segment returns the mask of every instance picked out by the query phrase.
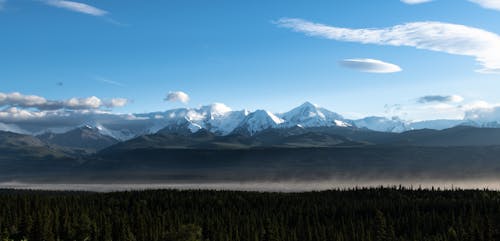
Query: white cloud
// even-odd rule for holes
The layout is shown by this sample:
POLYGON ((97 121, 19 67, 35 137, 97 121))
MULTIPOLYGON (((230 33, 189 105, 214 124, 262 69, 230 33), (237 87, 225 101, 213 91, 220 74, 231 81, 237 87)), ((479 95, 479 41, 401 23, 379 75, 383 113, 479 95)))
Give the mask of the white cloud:
POLYGON ((477 4, 484 8, 496 10, 499 10, 500 12, 500 0, 469 0, 469 1, 477 4))
POLYGON ((183 103, 187 103, 190 100, 189 95, 184 92, 180 91, 176 91, 172 92, 169 92, 164 100, 170 102, 174 102, 179 101, 183 103))
POLYGON ((436 22, 416 22, 399 25, 387 28, 373 29, 369 28, 365 29, 350 29, 324 25, 300 19, 288 18, 282 18, 276 22, 279 26, 291 29, 298 32, 304 33, 310 36, 319 37, 340 41, 355 42, 366 44, 371 44, 395 46, 407 46, 421 49, 448 53, 457 55, 472 56, 483 67, 477 72, 486 73, 500 73, 500 36, 494 33, 481 29, 455 24, 436 22))
POLYGON ((101 107, 102 103, 102 102, 98 97, 92 96, 91 97, 85 98, 72 98, 66 101, 65 102, 65 106, 75 109, 95 109, 101 107))
POLYGON ((408 4, 418 4, 430 2, 433 0, 401 0, 401 2, 408 4))
POLYGON ((23 95, 19 92, 15 92, 7 94, 3 93, 0 92, 0 106, 3 105, 7 104, 12 105, 19 105, 29 107, 33 107, 46 104, 48 101, 44 98, 39 96, 31 95, 23 95))
POLYGON ((4 106, 23 109, 26 108, 35 108, 41 110, 47 110, 70 109, 74 110, 79 109, 79 110, 90 109, 98 109, 104 107, 112 108, 113 107, 121 107, 127 104, 128 100, 123 98, 113 98, 108 101, 104 101, 99 98, 95 96, 84 98, 71 98, 67 100, 48 100, 44 97, 33 95, 24 95, 18 92, 8 93, 4 93, 0 92, 0 107, 4 106))
POLYGON ((485 101, 480 100, 478 101, 474 101, 460 106, 463 110, 467 111, 471 111, 480 109, 483 110, 492 109, 500 105, 498 104, 492 104, 485 101))
POLYGON ((96 16, 104 16, 108 14, 108 12, 104 10, 95 7, 84 3, 74 2, 75 1, 59 0, 44 0, 46 1, 42 1, 48 5, 60 8, 66 9, 72 11, 91 15, 96 16))
POLYGON ((0 118, 3 119, 12 119, 17 120, 22 119, 26 119, 38 117, 42 117, 44 115, 40 112, 34 112, 27 110, 22 109, 15 107, 11 107, 0 111, 0 118))
POLYGON ((493 104, 485 101, 476 101, 460 107, 465 111, 464 119, 473 121, 481 123, 494 122, 500 122, 500 103, 493 104))
POLYGON ((428 103, 432 102, 445 103, 452 102, 456 103, 461 102, 465 99, 462 96, 458 95, 426 95, 428 96, 423 96, 419 98, 418 98, 417 102, 422 103, 428 103))
POLYGON ((454 105, 453 105, 446 103, 438 103, 434 104, 428 105, 421 107, 421 109, 434 110, 455 110, 457 107, 454 105))
POLYGON ((111 99, 108 103, 107 101, 106 106, 111 107, 121 107, 125 106, 128 102, 128 100, 124 98, 115 98, 111 99))
POLYGON ((364 72, 377 73, 389 73, 400 72, 402 69, 397 65, 381 61, 382 60, 370 59, 346 59, 339 62, 341 66, 353 69, 364 72))

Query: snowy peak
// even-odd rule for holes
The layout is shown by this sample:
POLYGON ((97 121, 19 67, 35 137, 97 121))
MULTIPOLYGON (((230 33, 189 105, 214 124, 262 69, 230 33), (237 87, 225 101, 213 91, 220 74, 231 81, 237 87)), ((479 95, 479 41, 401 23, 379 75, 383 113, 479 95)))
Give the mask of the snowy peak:
POLYGON ((242 122, 235 130, 235 132, 242 134, 250 135, 254 135, 256 133, 266 129, 273 128, 277 128, 280 124, 284 123, 284 120, 270 112, 265 110, 258 110, 247 115, 242 122))
POLYGON ((347 127, 351 125, 343 120, 345 119, 340 115, 334 112, 327 110, 309 102, 306 102, 301 105, 293 109, 288 112, 282 114, 281 117, 286 121, 285 126, 295 126, 299 125, 303 127, 321 127, 336 126, 347 127))
POLYGON ((170 110, 163 113, 155 113, 156 123, 161 123, 163 124, 162 128, 156 129, 163 131, 163 132, 188 134, 197 132, 201 129, 205 129, 218 135, 226 135, 232 132, 243 120, 248 114, 247 110, 237 111, 233 111, 227 106, 221 103, 214 103, 214 104, 203 106, 199 108, 192 108, 188 109, 184 108, 180 109, 170 110), (191 132, 186 132, 185 130, 189 130, 191 132))

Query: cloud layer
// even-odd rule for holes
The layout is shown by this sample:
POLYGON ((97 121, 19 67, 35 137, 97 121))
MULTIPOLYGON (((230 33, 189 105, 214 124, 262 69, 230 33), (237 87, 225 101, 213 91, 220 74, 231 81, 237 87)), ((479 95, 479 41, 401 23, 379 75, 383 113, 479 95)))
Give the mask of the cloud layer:
POLYGON ((381 61, 382 60, 370 59, 346 59, 341 61, 340 60, 339 64, 344 67, 364 72, 375 73, 389 73, 400 72, 402 69, 397 65, 381 61))
POLYGON ((426 95, 428 96, 423 96, 419 98, 418 98, 417 102, 420 103, 428 103, 432 102, 445 103, 453 102, 454 103, 462 102, 464 100, 462 96, 456 95, 426 95))
POLYGON ((35 108, 39 110, 54 110, 63 109, 74 110, 97 109, 104 107, 110 108, 117 107, 121 107, 127 104, 127 99, 121 98, 115 98, 108 100, 104 101, 97 97, 93 96, 85 98, 72 98, 65 100, 48 100, 44 97, 33 95, 24 95, 18 92, 8 93, 4 93, 0 92, 0 107, 14 108, 18 109, 29 108, 35 108))
POLYGON ((184 92, 180 91, 175 91, 173 92, 169 92, 164 100, 170 102, 175 102, 180 101, 178 102, 186 103, 190 100, 189 95, 184 92))
POLYGON ((95 7, 87 4, 72 1, 62 0, 45 0, 44 3, 48 5, 72 11, 90 15, 97 16, 104 16, 108 14, 108 12, 104 10, 95 7))
POLYGON ((319 37, 340 41, 357 42, 364 44, 372 44, 394 46, 405 46, 457 55, 472 56, 483 67, 477 72, 488 73, 500 73, 500 35, 480 29, 462 25, 437 22, 416 22, 393 26, 393 27, 377 29, 352 29, 329 26, 295 18, 282 18, 276 22, 279 26, 291 29, 297 32, 305 33, 310 36, 319 37))

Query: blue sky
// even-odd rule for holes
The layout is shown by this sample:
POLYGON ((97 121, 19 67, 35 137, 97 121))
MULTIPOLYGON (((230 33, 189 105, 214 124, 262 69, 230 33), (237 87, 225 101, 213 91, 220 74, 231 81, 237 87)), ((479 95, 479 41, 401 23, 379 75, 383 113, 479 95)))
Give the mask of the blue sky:
POLYGON ((482 1, 483 5, 466 0, 437 0, 420 4, 406 4, 398 0, 383 0, 293 1, 289 0, 261 1, 190 1, 134 1, 130 0, 82 1, 87 12, 76 11, 61 3, 75 2, 55 0, 0 0, 0 92, 40 96, 52 100, 64 100, 94 96, 107 101, 117 98, 127 98, 128 104, 112 111, 122 113, 159 111, 184 106, 193 107, 221 101, 233 109, 265 109, 275 112, 287 111, 307 100, 349 117, 358 117, 370 115, 398 115, 407 119, 459 118, 467 106, 496 106, 500 101, 500 74, 476 72, 487 64, 496 66, 496 59, 480 62, 475 57, 411 47, 338 40, 334 38, 316 37, 309 32, 280 24, 280 19, 295 18, 305 22, 350 29, 381 29, 409 23, 429 21, 461 25, 500 35, 500 11, 493 7, 485 8, 485 4, 498 1, 482 1), (347 67, 338 62, 349 59, 373 59, 399 66, 403 71, 391 73, 373 73, 347 67), (167 94, 173 91, 181 91, 189 95, 189 102, 165 101, 167 94), (450 97, 423 102, 418 99, 426 96, 450 97))

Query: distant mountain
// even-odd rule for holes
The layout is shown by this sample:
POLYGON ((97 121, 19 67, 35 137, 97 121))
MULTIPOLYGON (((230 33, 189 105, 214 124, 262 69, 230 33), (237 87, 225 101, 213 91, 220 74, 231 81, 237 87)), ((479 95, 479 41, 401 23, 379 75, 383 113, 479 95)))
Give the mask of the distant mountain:
POLYGON ((463 125, 465 122, 464 120, 454 120, 440 119, 434 120, 416 121, 412 122, 403 120, 397 117, 390 118, 382 117, 377 117, 373 116, 371 117, 366 117, 362 119, 354 120, 353 122, 357 127, 370 129, 371 130, 386 132, 393 132, 398 133, 413 130, 426 129, 441 130, 454 127, 459 125, 463 125))
POLYGON ((408 124, 409 130, 427 129, 442 130, 454 127, 461 125, 464 125, 465 120, 452 120, 442 119, 439 119, 435 120, 428 120, 424 121, 412 122, 408 124))
POLYGON ((63 147, 73 148, 77 148, 93 150, 99 150, 117 143, 120 142, 111 136, 103 135, 98 128, 93 127, 89 126, 83 126, 64 133, 45 133, 37 137, 45 142, 63 147))
POLYGON ((404 121, 396 117, 390 119, 383 117, 379 117, 374 116, 370 117, 367 117, 362 119, 354 120, 353 122, 357 127, 361 128, 365 128, 376 131, 389 132, 401 132, 405 131, 409 129, 408 125, 409 124, 404 121))

